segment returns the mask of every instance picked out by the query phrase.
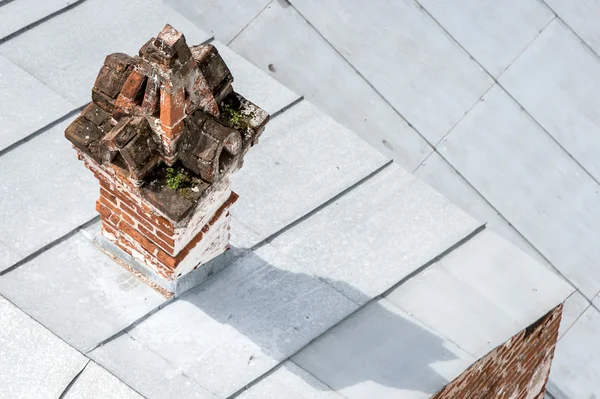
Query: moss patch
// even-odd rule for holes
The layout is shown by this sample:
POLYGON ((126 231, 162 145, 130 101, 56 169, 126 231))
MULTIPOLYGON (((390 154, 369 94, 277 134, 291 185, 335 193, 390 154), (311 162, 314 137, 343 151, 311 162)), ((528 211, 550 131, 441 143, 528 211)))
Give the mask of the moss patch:
POLYGON ((242 131, 250 128, 250 122, 254 115, 253 113, 249 113, 241 111, 232 107, 230 104, 224 103, 221 108, 221 118, 224 123, 229 126, 237 130, 242 131))
POLYGON ((191 178, 183 169, 175 170, 174 168, 168 167, 166 170, 166 182, 168 186, 179 194, 186 198, 190 196, 190 188, 193 182, 191 178))

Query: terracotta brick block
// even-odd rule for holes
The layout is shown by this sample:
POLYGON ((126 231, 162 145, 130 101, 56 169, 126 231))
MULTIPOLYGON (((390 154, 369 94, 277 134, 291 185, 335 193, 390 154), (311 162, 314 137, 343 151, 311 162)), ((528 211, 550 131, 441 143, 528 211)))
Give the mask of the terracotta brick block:
POLYGON ((131 100, 141 99, 144 92, 144 84, 148 79, 140 70, 133 69, 129 75, 122 88, 119 95, 131 100))
POLYGON ((183 131, 185 126, 184 122, 182 121, 181 121, 173 126, 168 126, 164 124, 163 125, 162 119, 160 123, 160 124, 162 132, 163 132, 167 139, 175 139, 179 137, 183 131))
POLYGON ((183 119, 185 112, 185 95, 184 88, 180 87, 173 92, 172 93, 165 90, 160 91, 160 120, 162 125, 168 127, 173 127, 183 119))

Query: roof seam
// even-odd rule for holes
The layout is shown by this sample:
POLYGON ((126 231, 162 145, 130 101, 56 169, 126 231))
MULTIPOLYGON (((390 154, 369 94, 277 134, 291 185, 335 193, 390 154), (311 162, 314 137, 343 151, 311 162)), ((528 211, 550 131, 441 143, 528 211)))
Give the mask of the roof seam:
POLYGON ((201 387, 213 395, 218 398, 220 396, 210 390, 198 381, 190 376, 182 370, 174 365, 167 359, 162 356, 147 345, 140 341, 136 339, 130 334, 127 331, 126 335, 133 341, 137 343, 142 346, 161 359, 168 365, 179 372, 182 376, 191 381, 195 384, 201 387))
MULTIPOLYGON (((598 310, 592 303, 588 302, 588 306, 586 306, 584 310, 580 313, 570 326, 566 329, 560 338, 558 338, 557 342, 561 340, 573 327, 589 309, 591 307, 592 307, 597 310, 598 310)), ((567 299, 568 299, 577 292, 578 292, 583 296, 579 291, 576 291, 570 295, 567 299)))
POLYGON ((248 23, 227 43, 227 47, 228 46, 242 33, 263 13, 265 9, 270 6, 273 1, 269 1, 248 23))
MULTIPOLYGON (((480 359, 478 356, 472 353, 464 348, 456 342, 444 334, 434 328, 416 316, 406 311, 391 301, 386 298, 388 297, 383 297, 380 299, 385 299, 388 304, 393 307, 397 309, 411 317, 415 320, 422 324, 433 332, 433 333, 438 335, 457 347, 459 349, 473 358, 474 360, 473 364, 480 359)), ((495 349, 493 347, 492 351, 495 349)), ((487 354, 483 356, 484 358, 487 354)))
POLYGON ((67 113, 55 120, 42 127, 30 134, 6 147, 6 148, 0 150, 0 157, 11 151, 12 151, 31 140, 54 127, 59 124, 80 113, 89 103, 88 103, 75 109, 67 113))
MULTIPOLYGON (((78 0, 58 10, 53 12, 42 18, 37 20, 18 30, 4 37, 0 38, 0 45, 1 45, 12 39, 37 26, 49 20, 70 10, 82 4, 88 0, 78 0)), ((0 2, 0 6, 5 5, 15 0, 7 0, 7 2, 1 3, 0 2)))
POLYGON ((275 112, 271 115, 271 119, 273 119, 278 116, 287 111, 296 105, 304 100, 304 96, 302 94, 301 96, 279 110, 275 112))
MULTIPOLYGON (((444 155, 435 148, 433 149, 451 169, 482 199, 495 212, 499 215, 501 219, 507 223, 511 229, 515 231, 540 257, 546 261, 553 271, 558 275, 575 290, 579 290, 553 263, 522 233, 486 198, 473 184, 448 161, 444 155)), ((582 293, 582 295, 588 302, 592 302, 591 300, 582 293)))
POLYGON ((438 152, 437 147, 440 143, 446 139, 446 138, 461 122, 479 103, 488 92, 494 87, 495 83, 493 82, 485 91, 479 98, 453 125, 434 145, 432 150, 420 163, 411 173, 414 174, 423 166, 433 153, 438 152))
MULTIPOLYGON (((56 334, 46 326, 34 317, 28 313, 16 304, 10 299, 0 294, 0 298, 2 298, 24 314, 29 318, 41 326, 45 330, 53 336, 72 349, 81 355, 89 361, 89 358, 83 353, 76 348, 71 345, 61 337, 56 334)), ((86 364, 87 366, 87 361, 86 364)))
POLYGON ((418 275, 422 272, 427 269, 434 264, 438 262, 451 253, 462 246, 476 236, 481 232, 486 229, 486 225, 487 224, 483 223, 466 236, 452 245, 435 257, 410 273, 403 278, 391 287, 375 298, 383 298, 387 297, 390 293, 405 283, 418 275))
POLYGON ((106 367, 90 358, 91 363, 92 362, 103 369, 108 373, 114 377, 119 381, 142 397, 142 399, 146 397, 140 393, 140 392, 124 381, 119 377, 115 374, 109 371, 106 367))
POLYGON ((173 296, 153 309, 148 312, 137 319, 124 328, 110 336, 101 341, 89 349, 85 350, 84 354, 88 354, 92 352, 102 346, 107 344, 125 334, 127 334, 133 329, 153 315, 167 306, 174 302, 178 297, 173 296))
POLYGON ((7 268, 0 272, 0 277, 1 277, 23 265, 36 258, 48 250, 54 247, 70 238, 79 232, 80 230, 85 228, 98 221, 100 216, 96 216, 91 219, 87 221, 53 241, 43 246, 34 252, 15 263, 11 266, 7 268))
POLYGON ((81 369, 73 378, 67 385, 63 391, 58 398, 59 399, 64 399, 65 397, 72 387, 76 382, 87 367, 90 362, 90 361, 89 357, 86 363, 85 363, 81 369))
POLYGON ((348 187, 331 198, 305 214, 264 239, 250 248, 249 251, 254 251, 271 242, 282 234, 301 223, 331 204, 343 197, 343 196, 357 188, 393 164, 393 160, 388 160, 387 162, 348 187))
POLYGON ((299 16, 323 39, 328 46, 332 48, 335 53, 370 87, 382 101, 386 104, 402 119, 406 122, 408 126, 412 129, 433 149, 434 147, 433 143, 412 124, 393 104, 365 77, 342 53, 318 30, 292 3, 287 0, 283 0, 288 3, 299 16))
POLYGON ((547 0, 538 0, 554 14, 555 18, 559 20, 571 33, 577 37, 577 38, 586 48, 589 51, 600 61, 600 56, 582 37, 563 19, 547 2, 547 0))
POLYGON ((316 380, 320 382, 325 386, 329 388, 333 392, 334 392, 341 397, 345 398, 349 398, 338 391, 334 389, 326 383, 307 370, 297 363, 290 359, 289 361, 309 375, 316 379, 316 380))
POLYGON ((15 0, 0 0, 0 7, 1 7, 10 3, 14 1, 15 0))

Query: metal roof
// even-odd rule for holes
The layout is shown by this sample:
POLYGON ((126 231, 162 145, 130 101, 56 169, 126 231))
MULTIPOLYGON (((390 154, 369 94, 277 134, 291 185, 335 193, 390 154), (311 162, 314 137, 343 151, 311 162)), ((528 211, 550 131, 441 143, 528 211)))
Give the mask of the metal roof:
MULTIPOLYGON (((387 397, 428 398, 484 354, 524 328, 570 295, 573 289, 558 276, 495 233, 315 107, 218 42, 214 42, 233 72, 235 89, 273 114, 273 120, 233 182, 241 198, 232 211, 232 264, 195 289, 175 299, 166 300, 96 248, 93 238, 98 228, 93 204, 98 194, 94 180, 76 160, 63 132, 78 110, 89 101, 89 89, 106 53, 118 51, 132 52, 168 22, 186 34, 189 44, 207 41, 211 36, 159 1, 88 0, 62 10, 63 2, 51 2, 59 12, 28 30, 18 31, 0 46, 1 102, 0 166, 4 181, 0 188, 0 349, 0 379, 0 397, 146 397, 150 398, 303 397, 387 397)), ((26 21, 30 11, 15 6, 31 0, 17 0, 0 6, 26 21)))

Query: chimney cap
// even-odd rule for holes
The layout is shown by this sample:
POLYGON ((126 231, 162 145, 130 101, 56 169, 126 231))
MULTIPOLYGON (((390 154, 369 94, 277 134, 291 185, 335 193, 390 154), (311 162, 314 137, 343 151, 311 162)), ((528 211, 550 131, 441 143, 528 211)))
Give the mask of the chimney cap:
POLYGON ((65 135, 77 149, 105 167, 112 168, 139 188, 141 195, 175 220, 182 219, 211 184, 216 183, 241 167, 243 156, 257 141, 270 117, 259 107, 232 90, 232 74, 215 47, 209 44, 189 48, 183 35, 168 23, 159 34, 141 47, 140 56, 132 57, 122 53, 107 55, 92 88, 92 101, 66 130, 65 135), (193 195, 189 190, 162 191, 159 187, 168 187, 167 169, 175 167, 194 187, 193 195))

